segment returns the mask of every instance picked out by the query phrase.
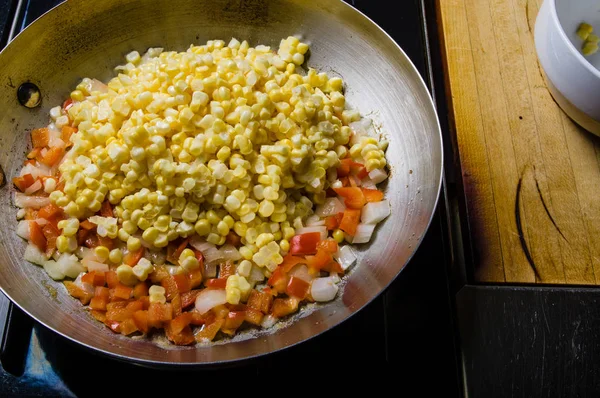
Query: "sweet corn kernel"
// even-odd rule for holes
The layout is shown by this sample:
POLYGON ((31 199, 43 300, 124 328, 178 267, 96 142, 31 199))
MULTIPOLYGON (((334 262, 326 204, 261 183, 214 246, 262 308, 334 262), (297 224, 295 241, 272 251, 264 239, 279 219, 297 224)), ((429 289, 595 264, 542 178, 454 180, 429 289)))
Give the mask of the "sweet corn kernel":
POLYGON ((109 258, 110 252, 108 248, 104 246, 97 246, 94 250, 95 255, 102 261, 106 261, 109 258))
POLYGON ((116 248, 112 250, 111 250, 108 258, 110 262, 116 264, 121 262, 123 257, 123 255, 121 249, 116 248))
POLYGON ((125 264, 121 264, 116 270, 118 281, 126 285, 131 286, 135 285, 138 281, 138 279, 134 273, 132 267, 125 264))

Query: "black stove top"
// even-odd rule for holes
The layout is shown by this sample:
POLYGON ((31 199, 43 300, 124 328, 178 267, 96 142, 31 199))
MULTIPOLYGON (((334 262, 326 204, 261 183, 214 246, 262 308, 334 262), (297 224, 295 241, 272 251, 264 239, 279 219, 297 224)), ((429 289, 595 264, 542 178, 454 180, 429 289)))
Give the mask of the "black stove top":
MULTIPOLYGON (((329 331, 302 344, 262 358, 218 369, 178 370, 178 377, 210 374, 210 383, 246 376, 258 376, 257 381, 280 380, 290 383, 318 378, 329 379, 332 386, 368 380, 378 387, 394 386, 398 392, 421 391, 435 383, 435 389, 444 391, 443 397, 459 396, 459 374, 449 287, 448 250, 445 235, 447 228, 443 196, 439 208, 419 250, 406 268, 384 293, 353 317, 329 331), (375 379, 361 376, 373 371, 395 374, 375 379)), ((81 396, 96 395, 103 386, 102 381, 112 376, 122 381, 106 389, 118 390, 120 395, 171 392, 178 383, 163 369, 157 370, 121 362, 93 353, 38 324, 13 305, 0 292, 0 332, 3 336, 0 358, 0 396, 81 396)), ((392 9, 385 0, 348 0, 356 7, 376 22, 401 45, 433 91, 432 66, 427 37, 428 29, 425 17, 434 15, 427 0, 402 0, 392 9)), ((18 31, 60 1, 34 0, 0 0, 0 36, 6 44, 11 23, 15 22, 18 31)))

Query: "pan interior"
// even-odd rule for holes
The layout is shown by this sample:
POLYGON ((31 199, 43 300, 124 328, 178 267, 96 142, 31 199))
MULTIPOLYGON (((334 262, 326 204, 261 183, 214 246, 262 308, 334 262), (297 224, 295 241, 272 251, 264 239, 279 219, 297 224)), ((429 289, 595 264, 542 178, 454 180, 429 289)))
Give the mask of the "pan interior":
POLYGON ((141 339, 130 339, 114 334, 86 313, 79 302, 69 297, 62 285, 51 280, 42 269, 22 260, 25 244, 15 233, 17 209, 12 205, 13 188, 10 183, 0 189, 0 287, 13 301, 41 323, 76 342, 111 355, 147 364, 200 364, 232 361, 269 353, 303 341, 338 324, 368 303, 386 287, 408 262, 426 231, 435 208, 441 183, 442 156, 440 132, 436 114, 426 87, 409 59, 385 33, 363 15, 341 1, 279 0, 99 0, 93 1, 71 0, 60 5, 36 21, 16 38, 0 55, 0 162, 8 180, 17 175, 30 144, 27 132, 48 123, 48 109, 61 103, 84 76, 106 81, 114 75, 113 68, 123 62, 123 56, 134 49, 142 53, 151 46, 184 52, 191 44, 202 44, 211 39, 236 39, 278 47, 280 39, 297 34, 312 47, 308 66, 344 78, 347 102, 373 120, 390 142, 387 154, 391 175, 386 187, 386 195, 391 201, 392 215, 378 226, 371 244, 357 246, 358 265, 348 276, 342 293, 334 302, 300 313, 297 320, 272 332, 240 336, 233 342, 204 347, 173 347, 141 339), (34 82, 42 92, 42 105, 32 110, 19 105, 15 90, 24 82, 34 82))

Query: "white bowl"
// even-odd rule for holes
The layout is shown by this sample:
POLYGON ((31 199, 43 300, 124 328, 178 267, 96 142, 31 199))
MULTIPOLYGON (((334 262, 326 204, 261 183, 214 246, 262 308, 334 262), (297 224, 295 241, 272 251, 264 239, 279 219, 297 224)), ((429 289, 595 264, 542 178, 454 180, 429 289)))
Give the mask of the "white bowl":
POLYGON ((544 73, 549 90, 556 101, 566 114, 585 129, 600 136, 600 51, 591 56, 584 56, 581 52, 582 41, 576 34, 580 22, 586 22, 594 27, 594 33, 600 36, 600 2, 596 0, 544 0, 536 19, 534 37, 537 54, 544 73))

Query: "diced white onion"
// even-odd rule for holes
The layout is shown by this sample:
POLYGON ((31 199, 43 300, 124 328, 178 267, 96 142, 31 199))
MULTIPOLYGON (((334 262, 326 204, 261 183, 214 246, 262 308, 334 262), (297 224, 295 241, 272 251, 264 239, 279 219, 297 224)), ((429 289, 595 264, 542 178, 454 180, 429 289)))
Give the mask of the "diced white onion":
POLYGON ((371 126, 372 120, 368 118, 362 118, 361 120, 350 123, 349 126, 354 133, 351 138, 350 142, 350 146, 357 144, 360 137, 368 135, 369 130, 371 126))
POLYGON ((109 267, 108 264, 103 263, 90 260, 86 262, 87 266, 87 270, 90 272, 94 271, 105 272, 109 271, 109 267))
POLYGON ((23 220, 19 222, 17 226, 17 235, 24 239, 29 240, 30 236, 30 229, 29 220, 23 220))
POLYGON ((210 263, 206 262, 205 261, 204 268, 204 272, 203 276, 206 278, 215 278, 217 274, 217 263, 215 262, 210 263))
POLYGON ((38 179, 31 185, 27 188, 25 189, 24 193, 27 195, 31 195, 31 194, 36 192, 42 188, 43 187, 42 182, 38 179))
POLYGON ((195 308, 200 314, 204 314, 216 306, 224 304, 227 302, 226 297, 226 291, 223 289, 203 289, 197 297, 195 303, 195 308))
POLYGON ((332 198, 327 198, 323 204, 317 206, 315 213, 317 215, 320 217, 325 217, 335 215, 339 213, 345 211, 346 207, 343 202, 336 197, 330 197, 332 198))
POLYGON ((86 248, 87 250, 82 251, 82 258, 81 263, 82 263, 84 267, 88 268, 88 262, 92 261, 95 262, 102 262, 96 255, 94 250, 92 249, 86 248))
POLYGON ((369 177, 374 184, 378 184, 385 180, 388 176, 385 170, 379 169, 375 169, 370 172, 369 173, 369 177))
POLYGON ((163 250, 160 250, 152 249, 150 250, 146 250, 145 253, 145 258, 146 258, 153 264, 157 265, 161 265, 165 264, 166 260, 166 255, 163 250))
POLYGON ((261 326, 264 328, 269 328, 276 324, 277 322, 277 318, 269 314, 269 315, 264 316, 262 322, 261 321, 261 326))
POLYGON ((65 276, 61 269, 60 263, 59 265, 57 261, 51 260, 49 260, 44 262, 43 267, 46 272, 52 279, 56 280, 60 280, 64 279, 65 276))
POLYGON ((38 247, 31 243, 29 243, 25 249, 24 258, 27 261, 37 265, 43 266, 47 259, 44 253, 41 252, 38 247))
POLYGON ((48 146, 51 147, 56 147, 63 148, 67 145, 65 143, 61 138, 61 131, 56 128, 54 125, 54 129, 49 129, 49 139, 48 146))
POLYGON ((238 250, 232 245, 231 244, 227 244, 223 246, 222 246, 219 251, 221 252, 224 261, 236 261, 241 259, 242 257, 238 250))
POLYGON ((178 268, 180 267, 173 265, 166 265, 167 268, 170 275, 176 275, 178 272, 178 268))
POLYGON ((262 282, 265 278, 265 276, 261 268, 253 264, 252 269, 248 280, 250 283, 257 282, 262 282))
POLYGON ((377 189, 377 187, 376 185, 371 178, 367 175, 361 182, 361 187, 368 189, 377 189))
POLYGON ((361 215, 361 223, 366 224, 375 225, 383 220, 390 215, 390 208, 389 201, 385 199, 379 202, 370 202, 365 205, 362 210, 361 215))
POLYGON ((190 245, 201 252, 204 258, 205 264, 210 264, 225 260, 224 259, 223 252, 218 249, 215 245, 204 240, 196 235, 194 235, 190 240, 190 245))
POLYGON ((288 274, 289 276, 293 276, 303 280, 310 283, 316 277, 309 273, 308 268, 306 265, 302 264, 298 264, 292 268, 288 274))
POLYGON ((77 277, 81 273, 85 271, 84 266, 80 263, 78 258, 72 254, 63 253, 57 261, 57 264, 62 273, 67 276, 73 278, 77 277))
POLYGON ((19 174, 19 176, 23 176, 27 174, 31 174, 33 178, 33 179, 37 179, 39 177, 49 176, 51 175, 50 170, 47 166, 40 164, 36 166, 32 165, 33 164, 27 163, 21 170, 19 174))
POLYGON ((308 227, 299 228, 295 230, 296 235, 299 235, 307 233, 317 232, 321 234, 321 240, 323 240, 327 238, 327 228, 324 226, 306 226, 308 227))
POLYGON ((22 208, 29 208, 38 209, 47 205, 51 202, 49 197, 29 196, 22 193, 16 192, 14 200, 15 206, 22 208))
POLYGON ((99 91, 99 92, 104 93, 108 92, 108 86, 105 84, 96 79, 92 79, 89 89, 90 92, 99 91))
POLYGON ((356 227, 356 232, 352 240, 353 244, 361 243, 365 243, 369 242, 371 238, 375 228, 375 224, 358 224, 357 229, 356 227))
POLYGON ((312 281, 311 288, 311 295, 314 300, 318 302, 326 302, 330 301, 334 299, 339 289, 333 279, 329 277, 325 277, 323 278, 317 278, 312 281))
POLYGON ((325 220, 320 218, 319 216, 315 214, 308 217, 306 221, 306 226, 324 226, 325 224, 325 220))
POLYGON ((357 259, 353 252, 351 247, 348 245, 344 245, 339 248, 338 252, 334 254, 334 258, 340 265, 345 272, 348 269, 354 264, 355 264, 357 259))

